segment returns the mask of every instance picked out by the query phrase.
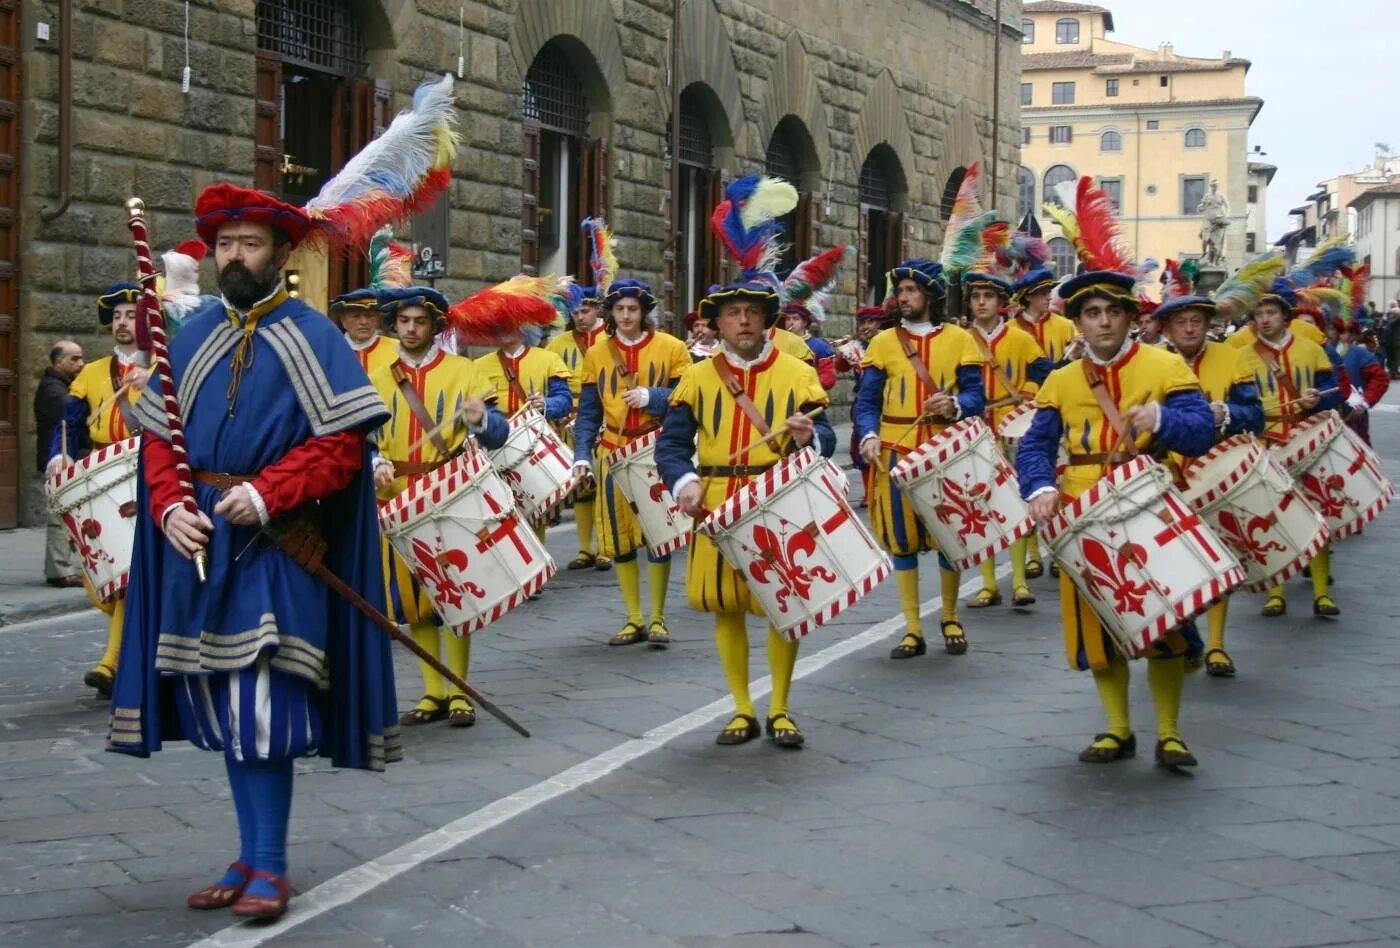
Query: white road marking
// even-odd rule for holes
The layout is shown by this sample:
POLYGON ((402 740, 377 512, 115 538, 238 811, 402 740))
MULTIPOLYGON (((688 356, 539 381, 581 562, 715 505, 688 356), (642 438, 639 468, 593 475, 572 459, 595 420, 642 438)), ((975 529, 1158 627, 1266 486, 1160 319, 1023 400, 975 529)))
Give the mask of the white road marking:
MULTIPOLYGON (((327 880, 293 899, 287 915, 277 922, 265 925, 235 924, 193 944, 190 948, 252 948, 364 895, 388 881, 508 821, 565 794, 593 782, 725 714, 732 714, 732 700, 728 695, 674 719, 520 791, 504 797, 382 855, 327 880)), ((798 661, 793 680, 805 678, 844 658, 903 629, 903 615, 895 615, 798 661)), ((771 689, 771 676, 763 676, 750 683, 754 699, 763 698, 771 689)), ((981 588, 981 570, 970 570, 973 577, 959 592, 960 598, 981 588)), ((921 603, 920 614, 926 616, 942 606, 941 595, 921 603)), ((1003 580, 1009 572, 1009 563, 997 572, 1003 580)))

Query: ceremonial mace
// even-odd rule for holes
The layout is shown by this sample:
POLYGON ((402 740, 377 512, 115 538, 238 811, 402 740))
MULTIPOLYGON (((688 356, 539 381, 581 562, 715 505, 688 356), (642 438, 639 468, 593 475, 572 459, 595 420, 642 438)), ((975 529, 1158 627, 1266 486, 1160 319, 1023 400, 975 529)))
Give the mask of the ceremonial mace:
MULTIPOLYGON (((145 205, 141 199, 133 197, 125 205, 129 213, 128 226, 131 231, 137 259, 137 273, 142 292, 138 305, 138 325, 143 312, 151 339, 152 354, 172 447, 175 454, 175 470, 181 493, 181 504, 191 515, 199 515, 199 510, 195 500, 192 476, 187 456, 182 420, 171 369, 163 315, 155 288, 156 273, 152 261, 145 219, 145 205)), ((208 553, 202 548, 192 558, 200 582, 206 581, 208 570, 208 553)))

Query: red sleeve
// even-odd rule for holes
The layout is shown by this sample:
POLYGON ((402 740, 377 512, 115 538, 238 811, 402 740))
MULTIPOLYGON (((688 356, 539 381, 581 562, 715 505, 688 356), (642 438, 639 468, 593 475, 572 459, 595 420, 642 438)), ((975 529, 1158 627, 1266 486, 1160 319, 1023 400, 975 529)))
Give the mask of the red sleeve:
POLYGON ((1373 406, 1379 403, 1388 390, 1390 383, 1389 375, 1385 368, 1377 362, 1373 362, 1363 367, 1363 394, 1368 404, 1373 406))
POLYGON ((144 454, 146 483, 149 493, 150 512, 155 521, 159 524, 164 513, 172 504, 181 503, 182 497, 176 472, 176 454, 169 443, 147 432, 143 437, 142 449, 144 454))
POLYGON ((251 482, 262 498, 270 518, 289 512, 306 501, 322 499, 348 486, 364 463, 365 434, 358 429, 325 436, 311 438, 287 452, 281 459, 269 465, 251 482))
POLYGON ((831 389, 836 383, 836 373, 835 356, 824 358, 817 360, 817 370, 819 381, 824 389, 831 389))

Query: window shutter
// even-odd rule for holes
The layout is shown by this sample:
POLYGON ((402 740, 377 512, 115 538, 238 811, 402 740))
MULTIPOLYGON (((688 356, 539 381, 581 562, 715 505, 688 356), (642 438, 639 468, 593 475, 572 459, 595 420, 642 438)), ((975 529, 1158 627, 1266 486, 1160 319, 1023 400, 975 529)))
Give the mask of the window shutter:
MULTIPOLYGON (((904 259, 903 247, 904 229, 904 215, 899 212, 887 212, 885 216, 887 227, 885 244, 887 269, 892 269, 904 259)), ((879 291, 883 294, 883 288, 879 291)))
POLYGON ((859 211, 856 269, 857 279, 857 306, 864 305, 868 299, 870 259, 870 240, 871 212, 868 207, 862 206, 859 211))
POLYGON ((707 290, 710 285, 728 282, 727 275, 727 260, 724 247, 708 223, 713 211, 724 199, 725 190, 732 180, 729 171, 711 172, 709 204, 704 228, 707 266, 706 284, 702 291, 707 290))
POLYGON ((540 129, 538 123, 530 118, 523 122, 523 162, 521 208, 522 237, 521 242, 521 271, 527 274, 536 275, 539 261, 539 239, 538 228, 539 206, 540 144, 540 129))
POLYGON ((804 260, 811 254, 810 249, 815 238, 814 202, 812 194, 804 192, 799 195, 799 201, 796 211, 796 223, 793 236, 793 252, 798 263, 804 260))
MULTIPOLYGON (((608 175, 607 171, 608 147, 606 138, 589 139, 583 143, 578 195, 575 204, 574 223, 580 222, 584 217, 606 217, 608 175)), ((574 269, 575 273, 589 273, 591 268, 587 241, 579 240, 574 269)))
POLYGON ((254 133, 255 157, 254 181, 256 188, 273 193, 279 193, 281 188, 281 169, 282 143, 280 135, 281 121, 280 111, 281 97, 281 60, 277 54, 259 52, 256 57, 255 76, 255 129, 254 133))

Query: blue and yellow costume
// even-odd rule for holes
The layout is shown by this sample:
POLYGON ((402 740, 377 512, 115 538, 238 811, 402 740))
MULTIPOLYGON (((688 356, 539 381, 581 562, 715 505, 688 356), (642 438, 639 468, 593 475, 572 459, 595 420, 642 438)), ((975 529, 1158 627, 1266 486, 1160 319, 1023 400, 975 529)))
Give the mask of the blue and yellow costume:
POLYGON ((816 366, 817 356, 814 351, 802 337, 780 326, 775 325, 769 329, 769 338, 778 350, 808 364, 816 366))
MULTIPOLYGON (((1208 451, 1217 437, 1213 415, 1195 376, 1178 354, 1126 338, 1119 352, 1105 363, 1088 356, 1053 371, 1036 396, 1037 412, 1029 432, 1019 441, 1016 464, 1023 496, 1028 500, 1056 490, 1062 498, 1075 498, 1096 484, 1108 466, 1128 460, 1127 454, 1113 453, 1120 436, 1106 418, 1094 393, 1098 384, 1121 413, 1150 402, 1157 406, 1159 421, 1155 432, 1132 432, 1135 446, 1143 450, 1151 442, 1189 457, 1208 451), (1070 457, 1058 476, 1057 461, 1062 441, 1070 457)), ((1078 593, 1066 572, 1060 576, 1063 631, 1067 661, 1073 670, 1091 670, 1107 713, 1108 727, 1079 758, 1088 762, 1104 762, 1134 755, 1136 747, 1128 716, 1129 669, 1087 602, 1078 593)), ((1200 642, 1189 622, 1160 640, 1147 672, 1158 715, 1158 760, 1184 762, 1189 753, 1179 737, 1177 724, 1187 656, 1199 654, 1200 642)), ((1123 330, 1137 307, 1133 276, 1109 271, 1089 271, 1065 282, 1062 294, 1075 318, 1087 301, 1099 297, 1121 305, 1127 313, 1123 330)))
MULTIPOLYGON (((495 407, 496 391, 469 358, 442 352, 434 342, 417 362, 400 350, 395 361, 376 370, 369 378, 389 410, 389 418, 372 436, 377 452, 375 464, 391 464, 395 476, 392 485, 377 492, 381 502, 399 495, 415 478, 427 474, 461 452, 473 434, 487 450, 501 447, 509 433, 508 423, 495 407), (486 415, 481 426, 471 429, 462 415, 463 404, 473 397, 487 403, 486 415), (435 438, 424 439, 425 432, 450 419, 458 419, 435 438), (420 419, 404 390, 410 389, 428 417, 420 419)), ((429 594, 386 537, 380 540, 390 617, 409 626, 413 640, 434 655, 444 652, 446 666, 466 681, 470 660, 470 637, 443 630, 429 594)), ((448 685, 440 673, 420 661, 425 696, 399 720, 401 724, 414 725, 447 718, 460 726, 469 726, 476 718, 466 695, 448 685)), ((389 325, 403 307, 421 306, 442 329, 448 301, 439 293, 427 287, 406 287, 379 291, 384 318, 389 325)))
MULTIPOLYGON (((990 331, 986 331, 975 320, 969 331, 985 360, 982 371, 986 404, 985 417, 993 432, 999 433, 1004 419, 1018 407, 1032 398, 1051 370, 1053 366, 1033 336, 1010 322, 1000 322, 990 331)), ((1013 605, 1020 607, 1034 604, 1035 598, 1027 584, 1027 538, 1012 542, 1009 553, 1012 570, 1013 605)), ((1012 284, 995 274, 970 272, 961 278, 962 289, 968 300, 966 310, 971 311, 971 293, 978 288, 990 289, 997 293, 1003 306, 1013 294, 1012 284)), ((1002 600, 996 575, 995 557, 990 557, 981 564, 984 587, 969 603, 969 607, 985 607, 999 604, 1002 600)))
MULTIPOLYGON (((893 558, 907 632, 891 657, 903 658, 924 653, 918 582, 918 554, 935 549, 932 539, 890 478, 890 470, 907 454, 961 418, 982 414, 985 404, 982 371, 984 359, 968 331, 941 320, 947 284, 938 263, 910 259, 890 272, 891 283, 911 280, 923 291, 933 322, 905 322, 874 336, 866 350, 855 405, 855 422, 859 443, 878 437, 881 459, 867 472, 866 484, 871 524, 877 539, 893 558), (925 416, 924 403, 939 390, 952 396, 957 410, 954 419, 925 416), (933 386, 924 382, 904 347, 906 343, 927 369, 933 386)), ((949 653, 960 654, 967 648, 965 633, 957 617, 959 573, 939 554, 942 600, 942 628, 949 653)))
MULTIPOLYGON (((49 449, 49 461, 60 456, 75 460, 109 445, 141 433, 133 407, 141 396, 142 386, 128 384, 146 372, 143 355, 133 345, 128 353, 118 346, 111 355, 87 363, 70 384, 62 422, 55 429, 49 449), (119 396, 118 391, 124 384, 129 386, 119 396)), ((85 684, 96 689, 103 698, 110 696, 120 652, 124 617, 124 596, 120 594, 108 601, 99 600, 96 591, 84 575, 84 587, 92 604, 108 616, 108 634, 105 649, 99 661, 84 677, 85 684)), ((115 283, 96 301, 100 326, 111 327, 117 306, 135 304, 141 292, 136 283, 115 283)))
MULTIPOLYGON (((725 499, 797 447, 790 438, 764 442, 715 366, 723 358, 733 379, 763 416, 770 430, 794 415, 828 404, 828 397, 812 367, 780 351, 769 340, 753 363, 745 363, 721 349, 715 356, 696 363, 673 390, 656 452, 659 473, 673 494, 698 479, 705 509, 717 509, 725 499), (698 469, 691 459, 698 454, 698 469)), ((697 533, 690 548, 687 581, 688 601, 693 608, 715 614, 716 644, 735 703, 736 717, 721 734, 720 743, 741 743, 758 735, 758 725, 748 686, 748 639, 745 613, 763 614, 751 596, 742 572, 724 559, 711 539, 697 533)), ((770 626, 767 647, 773 684, 768 732, 790 747, 801 743, 801 734, 788 716, 788 695, 799 643, 788 641, 770 626)), ((708 318, 714 319, 719 300, 749 299, 765 305, 770 320, 777 318, 777 295, 765 284, 741 283, 715 289, 700 305, 708 318)), ((814 446, 827 458, 835 452, 835 436, 824 414, 814 418, 814 446)))
POLYGON ((617 336, 611 316, 612 306, 625 297, 640 300, 644 313, 656 306, 649 285, 628 279, 615 281, 609 288, 604 304, 608 330, 585 354, 575 436, 575 463, 592 466, 598 486, 595 520, 601 555, 615 560, 619 585, 628 620, 609 644, 623 645, 645 640, 662 647, 670 640, 665 620, 665 601, 672 557, 647 557, 651 616, 644 629, 637 552, 645 543, 641 527, 630 505, 611 476, 607 459, 611 452, 659 428, 674 386, 693 362, 683 341, 645 325, 636 341, 617 336), (623 394, 632 387, 645 388, 649 399, 643 408, 630 407, 623 394))
MULTIPOLYGON (((356 343, 346 332, 345 337, 366 373, 371 376, 379 369, 392 364, 398 356, 398 340, 380 333, 364 343, 356 343)), ((352 291, 335 298, 330 305, 330 317, 338 322, 346 312, 360 311, 380 316, 380 289, 365 288, 352 291)))
MULTIPOLYGON (((546 348, 560 357, 571 373, 569 384, 576 410, 582 387, 584 358, 589 348, 603 336, 604 329, 600 319, 589 332, 581 331, 575 326, 571 315, 568 328, 548 341, 546 348)), ((579 544, 579 555, 567 565, 567 569, 583 569, 591 566, 606 570, 612 564, 604 557, 600 563, 595 550, 595 517, 596 483, 591 479, 573 495, 572 505, 579 544)), ((578 288, 578 300, 569 300, 571 313, 576 313, 579 306, 589 304, 601 306, 602 300, 595 288, 578 288)), ((566 422, 558 426, 566 444, 572 451, 575 443, 573 428, 566 422)))
POLYGON ((1052 290, 1057 281, 1052 270, 1043 267, 1032 270, 1014 283, 1012 300, 1021 307, 1014 321, 1015 325, 1032 336, 1053 365, 1059 365, 1064 361, 1065 351, 1078 332, 1077 328, 1071 320, 1060 314, 1048 311, 1038 317, 1030 316, 1027 304, 1031 296, 1042 290, 1052 290))

